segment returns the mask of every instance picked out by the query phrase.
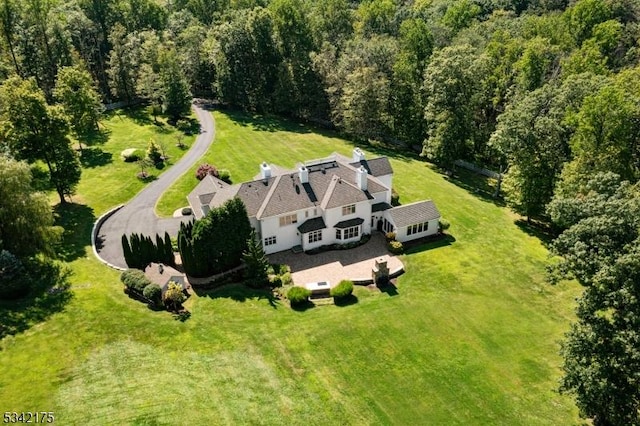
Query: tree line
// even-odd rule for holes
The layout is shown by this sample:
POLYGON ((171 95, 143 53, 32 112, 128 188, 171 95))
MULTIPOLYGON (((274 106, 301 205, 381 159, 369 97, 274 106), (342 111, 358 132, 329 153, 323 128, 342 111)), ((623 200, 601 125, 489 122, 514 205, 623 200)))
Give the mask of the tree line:
MULTIPOLYGON (((218 99, 222 103, 251 112, 278 114, 332 125, 355 140, 375 140, 415 150, 444 169, 452 169, 455 160, 462 159, 505 173, 503 188, 506 203, 519 214, 552 223, 560 235, 552 249, 567 260, 554 276, 573 277, 586 287, 578 312, 579 321, 565 343, 565 391, 575 393, 582 413, 600 424, 638 423, 638 385, 630 362, 639 351, 638 327, 629 331, 613 312, 618 309, 625 321, 637 321, 640 313, 633 303, 610 304, 615 292, 639 291, 620 281, 620 273, 636 266, 630 258, 637 243, 633 233, 624 235, 624 245, 610 243, 617 235, 596 232, 606 225, 615 229, 633 229, 635 219, 626 214, 637 202, 640 171, 640 6, 636 0, 229 0, 175 0, 162 5, 154 0, 0 0, 0 77, 6 90, 0 92, 0 113, 9 124, 0 136, 19 158, 48 161, 51 178, 61 196, 70 191, 57 170, 73 159, 64 149, 48 160, 42 150, 53 138, 64 139, 64 121, 56 104, 65 92, 57 83, 69 67, 88 73, 78 80, 92 86, 101 102, 145 100, 156 110, 176 115, 190 94, 218 99), (594 369, 596 350, 591 339, 616 336, 628 343, 616 348, 615 367, 594 369), (14 114, 24 110, 40 118, 36 129, 27 128, 28 121, 11 121, 14 114), (5 107, 20 91, 35 93, 13 108, 5 107), (571 255, 587 259, 592 253, 608 252, 607 260, 571 261, 571 255), (603 211, 583 206, 600 203, 603 211)), ((72 108, 67 108, 75 134, 91 127, 92 117, 79 118, 72 108)))

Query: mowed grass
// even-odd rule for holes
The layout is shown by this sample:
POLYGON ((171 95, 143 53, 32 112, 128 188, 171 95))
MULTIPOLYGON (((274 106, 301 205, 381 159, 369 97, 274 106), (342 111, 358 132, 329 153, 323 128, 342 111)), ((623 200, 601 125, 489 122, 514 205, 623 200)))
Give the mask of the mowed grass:
MULTIPOLYGON (((176 163, 186 150, 178 148, 176 144, 178 135, 183 133, 167 124, 165 119, 159 117, 156 124, 145 108, 134 108, 109 112, 101 122, 101 133, 84 150, 82 157, 83 168, 81 181, 77 188, 77 195, 73 197, 73 201, 80 204, 89 204, 97 213, 101 213, 131 198, 162 172, 164 167, 176 163), (160 169, 153 166, 146 168, 150 176, 146 182, 136 177, 141 168, 135 163, 125 163, 119 154, 124 150, 130 148, 137 148, 145 154, 150 140, 164 145, 170 158, 160 169)), ((188 146, 192 144, 195 136, 184 136, 183 142, 188 146)))
POLYGON ((171 216, 176 209, 187 205, 186 195, 198 184, 195 173, 200 164, 209 163, 220 169, 226 169, 230 171, 233 183, 239 183, 253 179, 260 171, 259 165, 264 161, 286 168, 292 168, 296 163, 327 156, 335 151, 350 156, 351 147, 348 142, 329 132, 322 132, 297 123, 262 117, 250 117, 238 112, 216 112, 214 114, 216 136, 213 144, 207 154, 186 173, 165 193, 156 206, 157 213, 162 216, 171 216))
MULTIPOLYGON (((394 183, 404 203, 431 197, 451 224, 452 243, 421 246, 403 257, 408 272, 399 279, 397 296, 356 288, 358 303, 345 307, 325 306, 297 312, 261 293, 234 286, 191 297, 185 305, 193 315, 182 323, 165 312, 153 312, 124 295, 116 273, 89 256, 72 261, 74 298, 63 311, 23 333, 0 342, 0 408, 7 410, 53 410, 61 424, 459 424, 550 425, 580 423, 571 399, 556 393, 559 375, 558 343, 571 320, 573 299, 580 289, 567 283, 553 288, 544 282, 544 268, 548 254, 541 242, 518 228, 511 213, 447 180, 417 158, 397 156, 391 159, 395 172, 394 183)), ((265 129, 260 120, 254 125, 238 116, 216 113, 217 134, 210 162, 230 170, 236 182, 255 176, 259 160, 285 165, 337 151, 348 155, 353 145, 338 138, 327 138, 304 130, 292 132, 284 131, 297 125, 284 122, 265 129), (288 150, 276 140, 288 139, 288 150)))

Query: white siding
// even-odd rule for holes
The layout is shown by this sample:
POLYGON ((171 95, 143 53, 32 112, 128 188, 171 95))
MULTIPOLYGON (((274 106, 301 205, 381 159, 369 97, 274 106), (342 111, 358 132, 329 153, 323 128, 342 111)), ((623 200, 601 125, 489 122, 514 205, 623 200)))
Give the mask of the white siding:
POLYGON ((322 240, 311 243, 308 242, 309 234, 303 234, 302 245, 304 251, 310 250, 324 245, 332 244, 335 237, 335 235, 330 235, 331 233, 335 234, 334 230, 325 229, 320 230, 322 231, 322 240))
POLYGON ((298 213, 298 223, 294 223, 281 227, 280 226, 279 216, 270 217, 262 219, 262 238, 264 250, 268 254, 289 249, 297 245, 301 245, 301 238, 297 228, 304 220, 303 214, 298 213), (272 236, 276 236, 276 244, 264 246, 264 239, 272 236))
POLYGON ((427 236, 436 234, 438 231, 439 219, 434 219, 429 221, 429 225, 427 230, 422 232, 413 234, 411 235, 407 235, 407 227, 395 228, 396 235, 396 239, 401 242, 409 241, 427 236))
POLYGON ((390 189, 392 188, 392 182, 393 174, 389 174, 387 175, 379 176, 375 177, 386 187, 390 189))

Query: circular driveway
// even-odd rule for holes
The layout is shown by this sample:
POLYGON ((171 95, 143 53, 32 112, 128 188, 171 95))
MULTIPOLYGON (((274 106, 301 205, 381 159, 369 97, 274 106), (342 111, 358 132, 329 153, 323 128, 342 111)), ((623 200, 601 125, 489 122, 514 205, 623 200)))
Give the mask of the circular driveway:
POLYGON ((159 218, 155 212, 155 206, 158 200, 167 188, 183 174, 206 152, 213 141, 215 134, 215 129, 213 117, 205 105, 200 105, 195 102, 192 106, 196 116, 200 123, 200 132, 193 145, 185 155, 174 165, 148 185, 123 207, 106 219, 96 231, 96 251, 101 260, 117 267, 127 268, 123 255, 121 239, 123 234, 137 233, 153 237, 157 234, 163 235, 167 232, 172 235, 177 235, 180 223, 191 219, 191 217, 179 218, 159 218))

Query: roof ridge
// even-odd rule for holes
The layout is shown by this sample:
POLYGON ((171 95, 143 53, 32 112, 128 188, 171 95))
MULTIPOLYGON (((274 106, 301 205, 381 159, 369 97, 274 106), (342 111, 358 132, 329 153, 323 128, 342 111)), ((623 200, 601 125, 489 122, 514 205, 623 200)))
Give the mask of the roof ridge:
POLYGON ((275 191, 275 189, 278 185, 283 175, 277 175, 274 179, 273 184, 266 196, 261 206, 256 214, 256 218, 259 220, 261 219, 265 209, 272 196, 275 191))
POLYGON ((321 208, 326 211, 326 207, 331 198, 337 184, 338 180, 340 180, 340 177, 334 174, 331 179, 331 181, 325 193, 321 203, 321 208))

